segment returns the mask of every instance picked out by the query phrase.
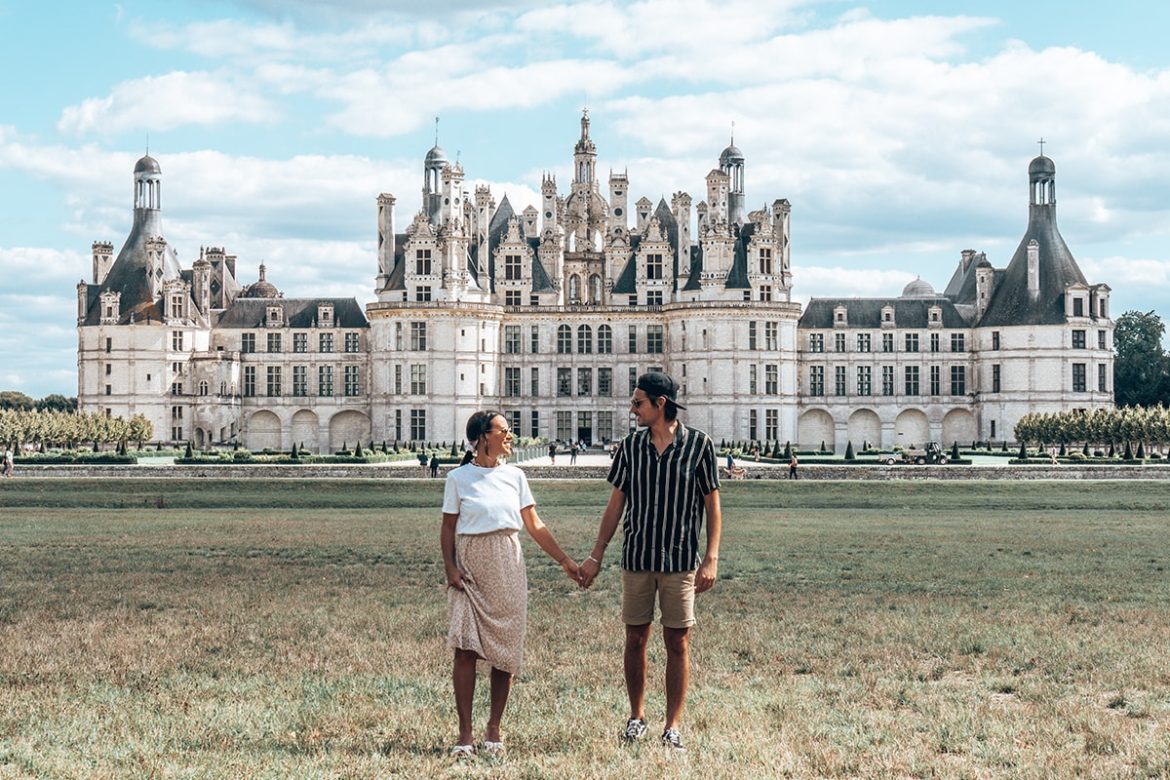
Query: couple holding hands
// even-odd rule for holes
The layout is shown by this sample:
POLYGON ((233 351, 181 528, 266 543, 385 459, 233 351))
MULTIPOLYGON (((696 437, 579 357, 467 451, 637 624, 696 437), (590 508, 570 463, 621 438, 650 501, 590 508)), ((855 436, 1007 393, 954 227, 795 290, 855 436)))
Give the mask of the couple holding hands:
POLYGON ((561 549, 548 527, 540 520, 523 470, 499 462, 510 454, 512 437, 506 418, 498 412, 478 411, 468 421, 465 435, 476 451, 472 460, 448 473, 443 504, 441 541, 451 614, 447 645, 454 650, 453 686, 460 733, 451 755, 469 759, 477 754, 471 721, 478 660, 490 664, 490 709, 482 743, 483 753, 498 756, 505 752, 501 724, 513 677, 522 664, 527 610, 527 578, 518 533, 522 526, 580 587, 589 587, 599 572, 608 543, 622 522, 622 619, 626 627, 624 669, 631 714, 619 735, 624 742, 636 742, 647 734, 644 708, 647 649, 657 598, 667 654, 665 727, 660 741, 671 750, 684 749, 678 728, 689 678, 689 630, 694 624, 694 595, 712 587, 716 581, 721 528, 717 465, 713 443, 705 433, 685 426, 678 420, 677 383, 663 372, 650 372, 638 378, 630 405, 640 429, 620 442, 607 479, 612 489, 592 551, 579 565, 561 549), (699 531, 706 516, 706 550, 699 559, 699 531))

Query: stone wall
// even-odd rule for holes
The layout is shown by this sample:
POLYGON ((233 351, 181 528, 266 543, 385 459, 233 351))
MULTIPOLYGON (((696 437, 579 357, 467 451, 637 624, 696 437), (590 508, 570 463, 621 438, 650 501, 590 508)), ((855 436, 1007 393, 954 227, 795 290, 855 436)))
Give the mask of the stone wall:
MULTIPOLYGON (((1037 465, 1006 466, 895 466, 801 465, 799 475, 802 480, 916 480, 925 479, 948 480, 1170 480, 1170 465, 1037 465)), ((321 479, 425 479, 416 468, 381 465, 238 465, 228 466, 22 465, 17 461, 14 477, 65 478, 94 478, 321 479)), ((566 467, 522 466, 531 479, 604 479, 608 473, 608 466, 581 466, 566 467)), ((787 469, 782 467, 755 466, 747 464, 747 479, 787 479, 787 469)), ((439 473, 441 480, 451 467, 441 467, 439 473)))

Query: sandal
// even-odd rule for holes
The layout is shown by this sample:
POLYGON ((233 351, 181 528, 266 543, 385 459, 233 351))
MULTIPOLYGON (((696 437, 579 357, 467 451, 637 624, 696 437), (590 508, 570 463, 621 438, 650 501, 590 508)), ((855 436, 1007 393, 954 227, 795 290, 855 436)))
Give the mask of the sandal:
POLYGON ((476 756, 476 749, 474 745, 470 744, 457 744, 450 749, 450 756, 459 759, 474 759, 476 756))
POLYGON ((497 758, 502 758, 506 753, 506 745, 501 741, 490 741, 485 739, 482 746, 485 755, 497 758))

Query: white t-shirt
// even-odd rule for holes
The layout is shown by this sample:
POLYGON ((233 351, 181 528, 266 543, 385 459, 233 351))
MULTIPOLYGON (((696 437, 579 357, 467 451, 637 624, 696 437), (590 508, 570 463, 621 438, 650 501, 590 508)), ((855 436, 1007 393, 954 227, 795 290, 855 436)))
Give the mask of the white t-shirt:
POLYGON ((456 527, 456 534, 475 535, 502 530, 519 530, 523 525, 520 510, 535 504, 524 472, 513 464, 487 468, 468 463, 452 470, 447 474, 442 512, 459 515, 456 527))

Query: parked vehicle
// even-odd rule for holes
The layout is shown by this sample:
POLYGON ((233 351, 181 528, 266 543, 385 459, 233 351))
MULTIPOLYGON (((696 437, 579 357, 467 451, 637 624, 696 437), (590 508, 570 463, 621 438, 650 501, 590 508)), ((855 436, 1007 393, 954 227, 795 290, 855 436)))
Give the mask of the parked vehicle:
POLYGON ((911 463, 920 465, 929 464, 946 465, 949 461, 949 457, 937 442, 930 442, 922 448, 912 446, 897 453, 882 455, 879 460, 886 465, 892 465, 900 463, 911 463))

